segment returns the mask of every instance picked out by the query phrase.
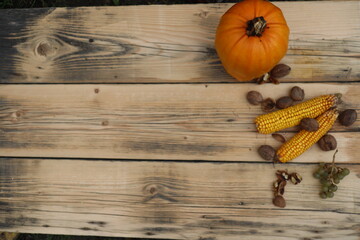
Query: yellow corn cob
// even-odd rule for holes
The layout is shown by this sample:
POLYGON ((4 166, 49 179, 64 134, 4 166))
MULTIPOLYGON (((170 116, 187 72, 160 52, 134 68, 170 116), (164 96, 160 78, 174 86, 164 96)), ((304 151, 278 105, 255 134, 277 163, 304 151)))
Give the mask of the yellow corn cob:
POLYGON ((277 151, 277 155, 278 159, 282 162, 286 162, 291 160, 297 157, 303 153, 319 140, 323 136, 330 130, 338 116, 338 111, 335 109, 330 109, 315 119, 319 122, 319 128, 316 132, 311 132, 304 130, 302 130, 295 135, 288 141, 281 146, 277 151))
POLYGON ((327 110, 335 105, 341 99, 341 94, 330 94, 328 95, 323 95, 295 105, 287 108, 266 114, 260 115, 255 119, 256 127, 259 133, 265 134, 269 134, 286 128, 298 125, 303 118, 315 118, 327 110))

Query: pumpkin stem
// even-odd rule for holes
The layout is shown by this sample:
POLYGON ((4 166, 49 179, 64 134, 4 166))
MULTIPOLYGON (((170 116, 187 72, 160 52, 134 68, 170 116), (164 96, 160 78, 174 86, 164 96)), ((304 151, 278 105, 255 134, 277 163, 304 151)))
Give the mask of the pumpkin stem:
POLYGON ((261 37, 265 29, 267 24, 264 18, 261 16, 262 17, 257 17, 252 20, 248 21, 247 24, 246 32, 248 36, 254 36, 261 37))

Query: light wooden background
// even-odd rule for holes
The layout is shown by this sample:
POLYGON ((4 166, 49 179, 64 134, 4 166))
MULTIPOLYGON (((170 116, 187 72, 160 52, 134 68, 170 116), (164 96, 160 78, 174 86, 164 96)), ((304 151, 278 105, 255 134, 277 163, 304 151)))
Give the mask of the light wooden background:
MULTIPOLYGON (((297 85, 305 89, 307 98, 329 93, 342 92, 344 102, 338 107, 360 109, 360 1, 275 2, 283 11, 291 30, 291 36, 288 53, 282 62, 292 66, 292 72, 279 85, 246 83, 238 83, 224 72, 213 46, 215 30, 220 17, 231 5, 223 4, 178 5, 6 10, 0 11, 0 231, 179 239, 360 239, 360 160, 358 151, 360 144, 360 121, 347 128, 336 124, 331 131, 338 141, 337 161, 351 170, 351 174, 342 181, 333 199, 321 200, 318 196, 319 182, 311 176, 319 161, 331 161, 333 152, 322 152, 316 145, 291 163, 274 165, 260 159, 255 149, 262 144, 279 145, 271 136, 256 133, 252 120, 262 112, 259 107, 248 105, 244 95, 250 90, 257 90, 267 97, 277 98, 288 94, 291 87, 297 85), (281 209, 272 206, 272 186, 276 169, 286 169, 300 173, 304 179, 299 186, 289 185, 286 189, 287 208, 281 209)), ((282 132, 288 139, 295 133, 296 127, 282 132)))

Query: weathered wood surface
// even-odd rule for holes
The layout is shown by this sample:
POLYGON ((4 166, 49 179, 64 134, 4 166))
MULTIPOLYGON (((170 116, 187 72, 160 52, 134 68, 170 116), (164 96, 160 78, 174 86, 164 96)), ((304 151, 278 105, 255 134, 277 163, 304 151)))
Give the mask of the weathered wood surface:
POLYGON ((225 164, 211 163, 164 162, 112 161, 50 160, 2 158, 0 166, 1 193, 0 204, 0 229, 28 232, 61 233, 74 234, 162 238, 171 239, 336 239, 358 239, 360 231, 360 164, 351 165, 352 173, 341 182, 339 189, 333 199, 320 201, 318 196, 319 182, 311 176, 316 167, 312 164, 290 164, 286 166, 290 172, 295 171, 303 175, 304 181, 296 186, 290 183, 286 187, 285 194, 288 206, 283 210, 272 206, 272 182, 275 178, 276 169, 283 169, 283 165, 274 166, 270 163, 229 163, 225 164))
MULTIPOLYGON (((187 160, 262 161, 256 152, 260 145, 269 144, 275 147, 281 145, 269 135, 258 134, 255 129, 254 118, 262 113, 260 107, 248 104, 245 97, 247 92, 253 89, 261 91, 265 96, 276 98, 287 94, 294 84, 281 84, 273 91, 274 85, 234 84, 165 84, 159 85, 155 84, 137 85, 129 84, 127 85, 9 85, 0 87, 0 150, 2 156, 61 157, 132 159, 187 160)), ((299 84, 305 91, 308 99, 322 94, 339 92, 343 94, 343 108, 360 109, 360 84, 299 84)), ((334 135, 338 139, 339 157, 340 162, 360 163, 359 157, 355 153, 360 145, 358 134, 360 127, 360 122, 358 121, 348 129, 337 124, 333 129, 334 135)), ((323 159, 331 159, 332 152, 323 152, 316 146, 297 159, 298 162, 317 162, 323 159)), ((289 138, 293 135, 294 128, 288 132, 284 131, 284 135, 289 138)))
MULTIPOLYGON (((341 92, 344 102, 340 107, 360 110, 360 27, 360 2, 355 1, 339 2, 274 2, 283 9, 291 30, 291 37, 288 55, 282 60, 293 68, 291 74, 279 85, 238 84, 224 72, 213 48, 215 29, 220 16, 231 4, 81 8, 35 9, 29 10, 0 10, 0 103, 0 231, 181 239, 325 239, 355 240, 360 238, 360 161, 358 157, 360 121, 347 128, 335 124, 331 133, 337 138, 339 151, 336 161, 350 168, 351 174, 341 183, 334 199, 321 201, 318 196, 319 184, 311 175, 315 168, 314 162, 331 161, 333 152, 322 152, 316 146, 291 163, 274 165, 261 160, 255 150, 260 144, 280 145, 269 135, 257 134, 252 120, 261 113, 260 107, 248 105, 244 95, 250 90, 257 90, 267 97, 277 98, 287 94, 291 87, 298 85, 305 89, 307 98, 328 93, 341 92), (286 190, 287 208, 281 209, 273 207, 271 185, 278 168, 299 172, 305 179, 299 186, 288 185, 286 190)), ((296 128, 282 131, 288 139, 296 128)))
MULTIPOLYGON (((0 83, 80 83, 89 82, 98 83, 193 82, 234 82, 234 79, 226 74, 218 59, 213 45, 216 28, 220 17, 232 4, 197 4, 199 5, 146 6, 87 8, 28 9, 0 10, 0 83)), ((293 72, 283 81, 343 81, 354 82, 360 80, 360 30, 358 26, 360 21, 360 1, 349 1, 346 2, 274 2, 282 8, 291 30, 291 35, 288 54, 282 61, 292 66, 293 72)))

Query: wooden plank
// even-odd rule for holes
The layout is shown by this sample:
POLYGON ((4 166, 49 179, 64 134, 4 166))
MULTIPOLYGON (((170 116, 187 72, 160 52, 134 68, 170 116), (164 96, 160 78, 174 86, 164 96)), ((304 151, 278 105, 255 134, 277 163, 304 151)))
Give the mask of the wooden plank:
POLYGON ((229 163, 223 164, 211 163, 108 161, 17 159, 9 159, 1 158, 0 163, 0 230, 43 233, 61 233, 87 235, 135 237, 151 237, 173 239, 239 239, 239 235, 244 239, 347 239, 358 239, 360 223, 360 184, 359 186, 360 164, 350 165, 351 174, 342 181, 333 199, 321 200, 318 195, 320 183, 311 176, 317 166, 310 164, 287 164, 286 168, 291 172, 295 171, 303 176, 303 182, 296 186, 290 183, 286 188, 287 207, 283 210, 272 205, 272 183, 275 179, 275 169, 284 169, 283 165, 244 163, 229 163))
MULTIPOLYGON (((234 79, 227 75, 220 64, 213 45, 216 28, 220 17, 232 4, 199 4, 194 5, 103 7, 91 8, 64 8, 0 10, 0 83, 81 83, 85 82, 102 83, 125 83, 164 82, 168 83, 183 82, 234 82, 234 79)), ((282 62, 289 64, 294 71, 283 81, 307 81, 311 82, 348 81, 360 81, 360 30, 358 26, 360 19, 360 1, 348 1, 342 2, 322 1, 316 2, 275 2, 283 11, 291 29, 291 33, 288 53, 282 62)))
MULTIPOLYGON (((280 144, 270 136, 256 133, 253 119, 262 113, 259 106, 250 106, 245 99, 246 92, 257 89, 267 97, 277 98, 286 94, 295 84, 280 84, 274 89, 274 85, 232 84, 149 84, 140 85, 6 85, 0 87, 0 156, 103 158, 129 159, 188 160, 262 161, 255 150, 262 144, 270 144, 277 148, 280 144)), ((344 102, 341 108, 360 109, 360 84, 299 84, 305 91, 308 99, 322 94, 341 92, 344 102)), ((339 161, 355 163, 360 162, 355 153, 360 145, 359 131, 360 120, 347 129, 337 124, 332 132, 338 141, 339 161)), ((315 145, 312 149, 296 160, 300 162, 315 162, 321 159, 331 159, 332 152, 323 152, 315 145)), ((287 138, 291 137, 294 128, 284 132, 287 138)))

